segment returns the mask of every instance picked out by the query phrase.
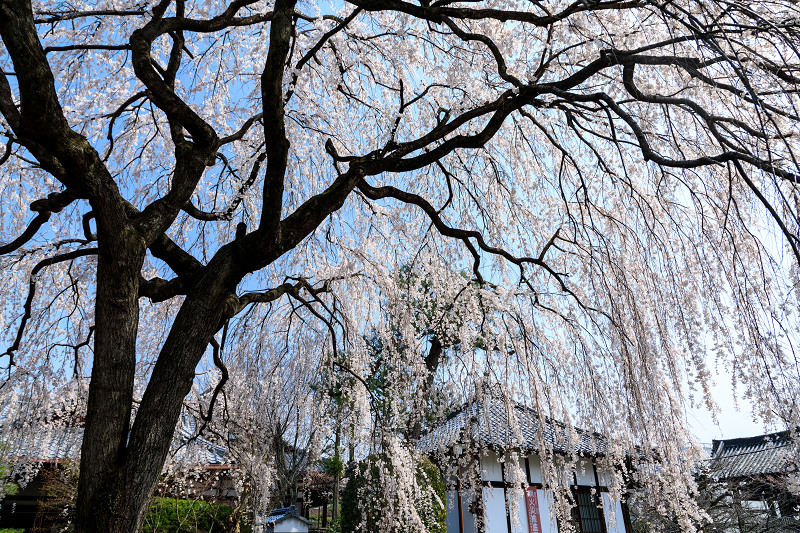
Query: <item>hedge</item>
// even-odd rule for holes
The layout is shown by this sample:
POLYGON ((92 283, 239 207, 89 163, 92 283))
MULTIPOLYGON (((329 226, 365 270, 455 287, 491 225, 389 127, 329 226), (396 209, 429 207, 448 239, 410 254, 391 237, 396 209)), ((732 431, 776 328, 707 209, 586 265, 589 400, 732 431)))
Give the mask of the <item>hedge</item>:
POLYGON ((226 520, 230 515, 232 510, 229 506, 197 500, 183 500, 157 497, 152 500, 142 533, 224 533, 226 520))

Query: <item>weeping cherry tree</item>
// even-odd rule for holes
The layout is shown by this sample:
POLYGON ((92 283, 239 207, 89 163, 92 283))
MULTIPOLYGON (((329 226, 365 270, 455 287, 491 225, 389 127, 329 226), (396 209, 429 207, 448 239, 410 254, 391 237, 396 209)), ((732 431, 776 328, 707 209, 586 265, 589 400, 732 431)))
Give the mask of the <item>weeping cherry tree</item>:
POLYGON ((795 429, 800 423, 797 325, 800 253, 800 97, 800 8, 794 0, 337 0, 329 2, 306 0, 103 0, 99 2, 0 0, 0 266, 4 275, 0 395, 9 414, 0 439, 11 444, 46 426, 84 425, 75 531, 138 532, 170 449, 178 418, 198 395, 218 391, 201 416, 219 416, 225 405, 227 366, 248 370, 229 394, 244 393, 246 380, 294 380, 298 373, 349 375, 354 438, 367 445, 399 443, 370 411, 368 332, 400 335, 409 346, 382 354, 418 386, 387 385, 396 405, 421 405, 419 390, 435 372, 439 390, 465 396, 482 379, 501 383, 510 396, 564 422, 604 433, 612 456, 639 449, 638 483, 663 489, 661 509, 691 525, 691 438, 685 412, 691 404, 717 409, 711 390, 715 367, 726 367, 737 390, 753 401, 761 421, 795 429), (427 330, 420 331, 411 300, 435 299, 427 330), (428 279, 424 291, 404 283, 404 270, 428 279), (457 338, 459 351, 435 343, 457 338))

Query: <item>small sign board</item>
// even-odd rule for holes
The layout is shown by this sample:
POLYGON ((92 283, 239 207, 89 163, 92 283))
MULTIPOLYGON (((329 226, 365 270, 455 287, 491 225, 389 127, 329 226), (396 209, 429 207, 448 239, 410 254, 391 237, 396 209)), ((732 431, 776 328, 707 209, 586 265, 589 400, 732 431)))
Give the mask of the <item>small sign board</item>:
POLYGON ((541 523, 539 509, 537 489, 533 485, 525 491, 526 512, 528 520, 528 527, 529 533, 542 533, 541 523))

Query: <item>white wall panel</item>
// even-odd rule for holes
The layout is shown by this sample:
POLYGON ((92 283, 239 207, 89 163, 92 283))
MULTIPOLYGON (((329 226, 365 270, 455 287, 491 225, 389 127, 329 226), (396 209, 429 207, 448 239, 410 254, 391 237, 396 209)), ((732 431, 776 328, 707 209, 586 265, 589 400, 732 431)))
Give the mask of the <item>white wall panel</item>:
POLYGON ((447 501, 447 514, 446 521, 448 533, 459 533, 458 499, 458 492, 453 490, 454 491, 447 491, 446 495, 447 501))
POLYGON ((607 493, 602 493, 602 503, 607 529, 607 533, 625 533, 625 527, 621 504, 619 501, 614 502, 607 493), (612 522, 614 523, 612 527, 612 522))
POLYGON ((605 487, 609 486, 612 478, 610 473, 606 470, 598 467, 598 478, 601 486, 605 486, 605 487))
POLYGON ((540 458, 537 454, 533 454, 528 457, 531 479, 531 483, 541 483, 542 481, 540 458))
POLYGON ((596 482, 591 460, 587 459, 582 459, 577 462, 576 467, 576 473, 577 481, 579 486, 595 486, 596 482))
POLYGON ((542 533, 558 533, 557 525, 554 519, 552 519, 550 512, 550 508, 552 501, 552 495, 550 492, 539 489, 537 493, 539 505, 542 533))
POLYGON ((508 533, 504 492, 502 488, 483 488, 486 524, 486 533, 508 533))
POLYGON ((503 481, 501 467, 499 461, 499 455, 490 451, 485 455, 481 454, 481 459, 482 479, 485 481, 503 481))

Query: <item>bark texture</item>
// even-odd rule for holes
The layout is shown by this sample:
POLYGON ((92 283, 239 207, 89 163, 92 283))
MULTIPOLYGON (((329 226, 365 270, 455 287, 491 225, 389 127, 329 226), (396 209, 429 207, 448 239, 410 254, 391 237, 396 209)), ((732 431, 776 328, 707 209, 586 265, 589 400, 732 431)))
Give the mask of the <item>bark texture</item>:
MULTIPOLYGON (((672 252, 685 245, 684 257, 713 256, 721 243, 734 250, 720 260, 731 278, 704 278, 696 285, 734 293, 747 326, 761 286, 737 285, 740 275, 765 282, 764 259, 748 259, 742 248, 749 210, 764 208, 791 256, 800 264, 796 131, 797 57, 797 18, 778 16, 797 2, 776 2, 781 9, 748 10, 732 2, 673 2, 605 1, 529 4, 530 11, 481 7, 478 3, 347 0, 352 12, 344 18, 300 13, 296 0, 277 0, 266 8, 250 0, 237 0, 187 14, 186 0, 163 0, 140 7, 79 11, 60 2, 36 13, 30 0, 0 0, 3 71, 0 75, 0 108, 8 141, 0 166, 14 156, 45 193, 29 205, 36 216, 0 249, 3 256, 20 251, 59 212, 74 210, 82 218, 84 238, 55 243, 50 255, 29 271, 31 292, 10 358, 24 336, 37 279, 43 267, 95 254, 93 349, 78 493, 76 532, 139 532, 199 363, 225 323, 251 305, 289 298, 336 332, 361 327, 337 322, 342 308, 313 301, 339 274, 316 286, 296 273, 291 260, 274 288, 241 293, 247 274, 270 268, 310 237, 352 198, 370 214, 340 232, 378 232, 425 220, 418 257, 446 241, 468 258, 453 304, 472 291, 512 302, 525 301, 525 319, 500 321, 495 310, 473 305, 471 319, 450 329, 504 329, 505 338, 524 347, 479 345, 487 353, 519 358, 531 374, 551 366, 539 359, 551 324, 531 333, 527 312, 555 318, 581 347, 564 361, 613 347, 611 376, 625 375, 607 395, 639 403, 617 407, 634 427, 657 400, 672 406, 668 387, 636 388, 663 367, 675 376, 671 332, 686 329, 690 342, 704 338, 692 329, 708 316, 667 318, 638 307, 641 294, 654 299, 665 269, 683 267, 672 262, 672 252), (242 28, 259 38, 258 69, 231 74, 232 92, 250 92, 225 136, 187 86, 213 78, 198 59, 220 44, 242 28), (122 51, 131 94, 119 107, 85 118, 58 97, 72 73, 53 70, 80 67, 88 51, 122 51), (147 107, 168 152, 134 188, 110 162, 115 140, 145 131, 119 124, 147 107), (156 303, 182 298, 154 363, 139 377, 142 297, 156 303), (441 74, 393 57, 389 37, 399 46, 414 39, 442 56, 441 68, 458 65, 475 71, 446 73, 453 85, 410 79, 441 74), (606 13, 660 27, 661 34, 645 45, 601 33, 581 19, 606 13), (101 36, 115 42, 61 42, 63 26, 105 17, 129 21, 101 36), (184 229, 182 217, 217 226, 213 245, 188 243, 173 237, 184 229), (521 50, 505 53, 492 36, 525 31, 542 56, 528 58, 521 50), (303 147, 313 136, 319 160, 296 172, 319 170, 324 177, 294 174, 303 147), (510 289, 504 293, 483 279, 488 258, 511 267, 512 275, 492 266, 510 289), (228 206, 201 210, 215 188, 232 188, 239 187, 228 206), (109 132, 102 156, 83 133, 100 119, 109 132), (532 151, 518 178, 509 178, 519 149, 532 151), (681 215, 705 210, 699 229, 682 225, 681 215), (635 252, 654 264, 626 271, 624 263, 635 252), (170 279, 146 278, 148 261, 158 264, 170 279), (330 133, 341 112, 355 132, 330 133), (552 181, 537 181, 529 172, 554 166, 552 181), (669 89, 663 96, 641 79, 664 79, 669 89), (671 211, 685 196, 696 202, 677 216, 671 211), (725 7, 701 23, 703 4, 725 7), (717 241, 705 240, 708 226, 726 235, 717 241), (330 98, 313 112, 305 109, 317 96, 330 98), (401 206, 396 221, 383 216, 388 206, 401 206), (141 398, 133 397, 137 378, 147 383, 141 398), (456 94, 459 110, 438 104, 456 94), (574 26, 577 42, 558 42, 574 26), (332 104, 341 98, 355 105, 344 111, 332 104), (753 104, 749 115, 724 112, 753 104), (769 46, 749 44, 769 32, 769 46), (373 17, 355 30, 347 25, 366 16, 373 17), (58 247, 79 242, 79 248, 62 254, 58 247), (506 129, 501 148, 487 148, 506 129), (202 186, 212 171, 218 177, 214 186, 202 186), (306 100, 289 115, 303 88, 306 100), (397 98, 397 105, 379 101, 381 94, 397 98), (75 53, 66 61, 52 59, 56 53, 75 53), (656 330, 663 338, 638 344, 656 330), (405 19, 415 21, 401 32, 394 31, 405 19), (629 168, 634 155, 644 170, 629 168), (771 83, 761 94, 751 85, 771 83), (733 103, 717 106, 721 93, 733 103), (723 168, 729 181, 717 187, 723 168)), ((453 343, 430 329, 429 352, 416 371, 414 414, 404 426, 410 441, 418 441, 425 425, 421 414, 453 343)), ((684 278, 673 277, 669 297, 690 313, 704 304, 683 293, 684 278)), ((327 273, 354 248, 332 251, 321 243, 327 273)), ((768 350, 768 336, 753 326, 752 343, 768 350)), ((366 385, 362 376, 337 360, 338 369, 366 385)), ((136 140, 130 153, 143 154, 145 141, 136 140)), ((403 246, 416 245, 411 234, 398 237, 403 246)), ((799 409, 782 403, 788 421, 799 409)), ((235 58, 214 68, 235 68, 235 58)), ((756 244, 752 256, 770 252, 756 244)), ((374 249, 386 251, 383 235, 374 249)), ((774 390, 774 398, 794 397, 774 390)))

